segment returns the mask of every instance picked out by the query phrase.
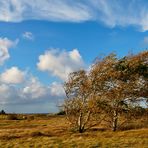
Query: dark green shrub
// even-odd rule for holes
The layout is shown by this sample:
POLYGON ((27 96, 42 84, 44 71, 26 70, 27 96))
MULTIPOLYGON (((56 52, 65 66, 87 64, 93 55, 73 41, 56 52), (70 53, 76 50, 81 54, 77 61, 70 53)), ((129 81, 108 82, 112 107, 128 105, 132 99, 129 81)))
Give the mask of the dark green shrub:
POLYGON ((58 112, 57 115, 65 115, 66 114, 64 110, 63 112, 62 110, 58 112))
POLYGON ((6 114, 4 110, 1 110, 0 113, 1 115, 5 115, 6 114))

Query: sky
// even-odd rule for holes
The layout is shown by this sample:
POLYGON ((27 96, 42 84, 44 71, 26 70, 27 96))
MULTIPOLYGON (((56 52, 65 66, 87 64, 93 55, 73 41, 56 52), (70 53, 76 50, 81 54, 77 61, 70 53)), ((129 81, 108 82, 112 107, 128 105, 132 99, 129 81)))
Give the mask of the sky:
POLYGON ((74 0, 57 0, 59 1, 51 0, 0 0, 0 110, 4 109, 6 112, 19 113, 50 113, 58 111, 58 107, 66 96, 63 89, 63 84, 67 79, 70 72, 76 71, 82 69, 88 69, 97 56, 105 55, 114 52, 121 58, 129 53, 138 53, 148 49, 148 0, 74 0))

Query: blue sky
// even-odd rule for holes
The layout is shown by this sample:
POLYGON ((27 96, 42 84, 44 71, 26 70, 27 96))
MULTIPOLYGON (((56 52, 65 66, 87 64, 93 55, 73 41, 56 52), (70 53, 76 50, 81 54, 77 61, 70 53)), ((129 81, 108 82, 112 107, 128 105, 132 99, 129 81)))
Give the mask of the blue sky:
POLYGON ((62 86, 63 82, 67 79, 68 73, 82 68, 87 69, 95 58, 100 55, 106 55, 114 51, 120 57, 126 55, 130 52, 137 53, 147 49, 148 45, 148 0, 117 0, 92 0, 82 1, 62 0, 57 1, 49 0, 36 0, 35 4, 33 0, 0 0, 0 103, 0 109, 4 109, 7 112, 53 112, 57 111, 57 105, 64 99, 64 92, 62 86))

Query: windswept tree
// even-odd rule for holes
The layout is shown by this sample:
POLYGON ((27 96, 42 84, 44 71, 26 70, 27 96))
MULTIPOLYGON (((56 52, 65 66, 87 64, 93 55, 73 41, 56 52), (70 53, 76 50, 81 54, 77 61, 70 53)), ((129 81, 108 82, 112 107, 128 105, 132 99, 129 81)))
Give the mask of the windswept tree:
MULTIPOLYGON (((64 85, 65 92, 67 97, 63 105, 68 121, 70 122, 72 127, 79 131, 80 133, 84 132, 85 129, 89 127, 94 123, 92 119, 93 116, 96 111, 95 102, 93 95, 92 97, 91 80, 90 82, 89 77, 87 74, 84 70, 79 70, 81 71, 74 72, 69 75, 69 79, 68 80, 64 85)), ((98 109, 97 110, 98 112, 98 109)))
MULTIPOLYGON (((65 84, 64 87, 67 98, 64 103, 64 109, 66 113, 68 119, 74 127, 76 127, 79 132, 83 132, 87 126, 93 124, 93 120, 89 120, 94 118, 97 113, 103 113, 106 117, 105 119, 109 124, 113 131, 116 131, 119 126, 119 118, 123 116, 123 115, 129 118, 135 108, 135 103, 144 101, 148 102, 148 59, 148 51, 146 51, 135 55, 131 55, 118 59, 115 54, 111 54, 103 58, 96 61, 87 73, 83 70, 71 73, 68 80, 65 84)), ((100 119, 101 116, 96 116, 100 119)))
POLYGON ((148 51, 145 51, 136 55, 128 56, 120 60, 119 61, 116 67, 117 72, 118 71, 122 71, 122 72, 119 77, 124 81, 128 84, 127 90, 128 92, 129 97, 137 99, 138 98, 148 98, 148 64, 148 51))
MULTIPOLYGON (((119 116, 123 114, 124 112, 129 113, 131 108, 130 109, 129 102, 134 102, 134 103, 142 99, 147 97, 147 87, 147 80, 148 72, 147 74, 148 66, 147 68, 148 58, 147 52, 143 52, 135 56, 128 56, 123 58, 119 60, 116 57, 116 55, 112 54, 96 62, 93 66, 90 73, 91 73, 91 77, 93 84, 92 84, 98 97, 101 96, 102 104, 102 108, 106 113, 108 115, 109 121, 113 131, 117 131, 116 130, 118 126, 118 120, 119 116)), ((100 108, 100 101, 98 101, 99 106, 100 108)))
POLYGON ((120 113, 125 109, 126 105, 124 101, 125 97, 125 95, 123 91, 124 83, 121 81, 117 79, 118 75, 118 73, 114 68, 118 61, 115 54, 110 54, 110 55, 96 62, 92 67, 90 73, 92 81, 93 88, 95 92, 95 93, 98 97, 98 101, 95 103, 97 103, 99 108, 102 107, 102 109, 106 115, 106 117, 105 121, 109 122, 109 126, 111 126, 113 131, 115 131, 117 128, 118 118, 120 113))
POLYGON ((126 83, 126 92, 127 102, 129 106, 130 110, 130 114, 133 115, 135 111, 135 109, 139 108, 139 112, 141 107, 139 105, 142 103, 145 107, 148 100, 148 51, 144 51, 136 55, 133 55, 127 56, 119 60, 118 64, 116 66, 116 70, 119 71, 123 71, 121 72, 120 73, 119 78, 126 83), (144 104, 145 102, 145 106, 144 104))

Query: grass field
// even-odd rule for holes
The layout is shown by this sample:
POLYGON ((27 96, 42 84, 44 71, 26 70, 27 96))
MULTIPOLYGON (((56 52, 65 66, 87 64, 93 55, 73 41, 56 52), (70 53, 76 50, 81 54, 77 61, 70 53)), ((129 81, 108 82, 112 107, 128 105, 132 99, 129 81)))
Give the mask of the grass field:
POLYGON ((148 128, 145 128, 130 130, 113 132, 109 130, 102 130, 99 128, 91 129, 82 134, 76 133, 73 132, 68 129, 68 124, 64 116, 49 116, 45 118, 43 117, 39 117, 34 119, 16 120, 10 120, 2 119, 3 117, 1 118, 0 123, 0 148, 9 148, 13 147, 18 148, 28 148, 32 147, 39 148, 57 148, 76 148, 74 147, 83 148, 95 148, 99 147, 104 148, 120 148, 124 147, 133 148, 148 148, 148 128))

